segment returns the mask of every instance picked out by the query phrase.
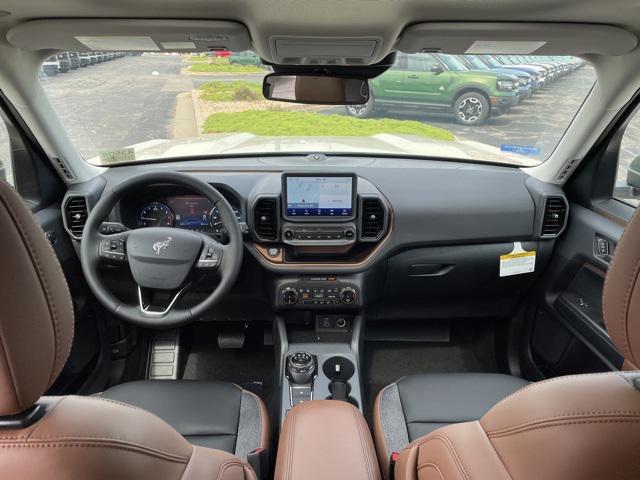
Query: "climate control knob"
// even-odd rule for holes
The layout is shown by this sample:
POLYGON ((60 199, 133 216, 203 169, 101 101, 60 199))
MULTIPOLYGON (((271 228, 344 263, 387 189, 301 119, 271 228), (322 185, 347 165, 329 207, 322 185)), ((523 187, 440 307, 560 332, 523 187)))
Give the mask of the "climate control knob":
POLYGON ((290 229, 285 229, 283 234, 284 234, 285 239, 290 240, 292 240, 294 237, 294 231, 290 229))
POLYGON ((348 305, 353 304, 356 300, 356 292, 353 288, 349 287, 344 287, 340 292, 340 299, 343 304, 348 305))
POLYGON ((286 304, 291 305, 293 305, 297 303, 299 297, 298 293, 295 288, 288 287, 283 290, 281 294, 282 301, 286 304))

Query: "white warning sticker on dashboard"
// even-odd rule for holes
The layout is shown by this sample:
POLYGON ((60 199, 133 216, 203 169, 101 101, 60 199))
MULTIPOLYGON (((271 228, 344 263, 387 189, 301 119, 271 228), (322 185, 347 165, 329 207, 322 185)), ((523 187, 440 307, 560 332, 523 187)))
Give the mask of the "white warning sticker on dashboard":
POLYGON ((515 275, 530 273, 534 272, 535 268, 536 251, 524 251, 520 242, 515 242, 513 251, 511 253, 500 256, 500 266, 499 277, 505 277, 515 275))

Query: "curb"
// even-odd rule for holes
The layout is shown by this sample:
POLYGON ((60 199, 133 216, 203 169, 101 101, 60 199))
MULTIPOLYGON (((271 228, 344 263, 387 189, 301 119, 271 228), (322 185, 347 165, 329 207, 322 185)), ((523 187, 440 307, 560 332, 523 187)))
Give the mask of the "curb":
POLYGON ((202 136, 203 132, 204 124, 205 120, 200 106, 198 90, 194 89, 191 92, 192 104, 195 118, 196 126, 197 130, 196 135, 198 137, 202 136))

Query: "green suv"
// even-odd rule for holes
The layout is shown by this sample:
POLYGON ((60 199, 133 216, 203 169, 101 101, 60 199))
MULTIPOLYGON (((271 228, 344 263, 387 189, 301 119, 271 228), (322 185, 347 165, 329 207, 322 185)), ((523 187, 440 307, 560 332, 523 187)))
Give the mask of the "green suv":
POLYGON ((518 103, 518 78, 512 75, 495 72, 472 71, 453 55, 419 53, 417 54, 398 54, 395 65, 386 72, 370 81, 370 101, 365 105, 346 105, 347 113, 355 117, 364 118, 371 115, 376 111, 399 109, 412 109, 430 112, 446 112, 453 113, 459 123, 466 125, 482 125, 491 114, 495 115, 503 113, 518 103))

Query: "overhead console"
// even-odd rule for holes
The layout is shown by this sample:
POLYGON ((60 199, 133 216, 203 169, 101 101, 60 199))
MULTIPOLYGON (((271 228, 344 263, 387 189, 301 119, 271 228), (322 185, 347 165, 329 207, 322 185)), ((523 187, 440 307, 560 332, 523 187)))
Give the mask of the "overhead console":
POLYGON ((253 204, 251 219, 253 224, 251 229, 257 241, 255 246, 262 258, 274 265, 295 265, 306 264, 315 265, 359 263, 366 259, 387 236, 390 224, 391 210, 381 193, 368 188, 366 193, 359 193, 358 186, 365 181, 354 174, 332 173, 287 172, 282 174, 281 194, 277 196, 260 196, 253 204))

